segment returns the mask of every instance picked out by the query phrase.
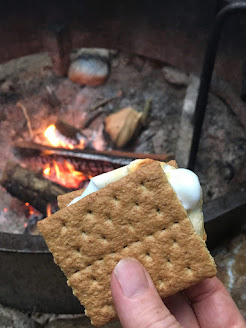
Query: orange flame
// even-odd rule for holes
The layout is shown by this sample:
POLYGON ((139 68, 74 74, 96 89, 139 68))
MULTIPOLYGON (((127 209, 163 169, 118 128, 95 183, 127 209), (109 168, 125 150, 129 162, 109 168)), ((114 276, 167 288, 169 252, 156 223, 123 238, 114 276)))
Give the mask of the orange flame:
POLYGON ((53 160, 51 164, 47 163, 43 171, 43 175, 49 179, 64 186, 68 188, 77 189, 79 188, 81 182, 87 179, 88 178, 84 176, 82 172, 76 171, 73 165, 72 164, 65 160, 62 164, 55 161, 54 162, 53 160))
POLYGON ((51 203, 48 203, 47 207, 46 208, 47 217, 49 217, 52 213, 51 207, 51 203))
MULTIPOLYGON (((59 147, 71 149, 74 149, 75 147, 72 143, 57 130, 55 125, 53 124, 49 126, 48 126, 44 132, 44 135, 51 145, 55 147, 59 147)), ((79 145, 76 145, 76 148, 81 148, 83 149, 85 145, 85 142, 82 138, 79 145)))

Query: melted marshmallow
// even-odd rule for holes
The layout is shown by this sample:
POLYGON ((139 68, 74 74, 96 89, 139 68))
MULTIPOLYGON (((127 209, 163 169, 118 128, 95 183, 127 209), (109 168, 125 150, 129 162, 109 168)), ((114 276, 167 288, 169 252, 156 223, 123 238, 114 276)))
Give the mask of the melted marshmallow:
POLYGON ((180 168, 178 169, 170 170, 166 172, 167 177, 169 182, 176 193, 183 206, 186 210, 194 209, 199 202, 201 197, 201 187, 197 175, 193 172, 187 169, 180 168))

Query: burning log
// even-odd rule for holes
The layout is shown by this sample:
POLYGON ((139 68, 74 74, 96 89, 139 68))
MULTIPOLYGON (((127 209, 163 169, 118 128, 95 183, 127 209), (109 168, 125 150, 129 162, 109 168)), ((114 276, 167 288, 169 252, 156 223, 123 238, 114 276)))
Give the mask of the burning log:
POLYGON ((12 195, 17 198, 24 202, 28 202, 35 208, 45 215, 46 215, 46 208, 49 203, 56 202, 57 196, 65 193, 69 191, 68 189, 42 177, 42 176, 22 167, 18 164, 10 161, 6 165, 2 175, 1 185, 12 195))

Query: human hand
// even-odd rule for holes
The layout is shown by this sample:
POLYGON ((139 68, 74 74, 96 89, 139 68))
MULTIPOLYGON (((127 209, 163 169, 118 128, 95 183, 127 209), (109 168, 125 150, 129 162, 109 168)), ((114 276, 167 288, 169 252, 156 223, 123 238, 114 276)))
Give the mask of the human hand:
POLYGON ((222 283, 216 277, 206 279, 196 285, 189 288, 182 293, 177 294, 168 298, 163 302, 159 296, 149 275, 145 269, 136 259, 131 258, 127 258, 120 261, 115 268, 111 277, 111 289, 115 307, 123 328, 197 328, 245 328, 246 325, 244 320, 231 297, 222 283))

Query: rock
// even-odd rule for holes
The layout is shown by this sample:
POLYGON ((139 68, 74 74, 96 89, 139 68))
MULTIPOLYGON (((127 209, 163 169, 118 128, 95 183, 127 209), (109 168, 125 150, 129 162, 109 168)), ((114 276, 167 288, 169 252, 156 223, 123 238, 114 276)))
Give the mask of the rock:
POLYGON ((241 234, 232 239, 228 244, 228 240, 222 245, 213 251, 215 256, 215 261, 217 265, 218 273, 218 277, 224 284, 233 298, 243 316, 246 318, 246 253, 246 236, 243 232, 241 234))
POLYGON ((84 49, 79 52, 79 57, 72 62, 69 69, 68 76, 71 81, 80 85, 85 85, 94 86, 103 84, 106 80, 108 76, 109 72, 109 55, 105 49, 96 49, 84 49))
POLYGON ((135 134, 139 128, 141 124, 141 120, 143 113, 138 112, 131 107, 127 107, 119 111, 108 116, 105 120, 105 130, 109 135, 114 143, 118 147, 122 147, 126 145, 132 138, 135 134))
POLYGON ((169 66, 165 66, 162 70, 162 71, 164 74, 165 79, 171 84, 178 86, 184 86, 188 85, 189 81, 189 75, 181 71, 176 68, 169 66))
POLYGON ((3 328, 35 328, 35 323, 25 314, 17 310, 12 309, 5 307, 2 305, 0 305, 0 327, 3 328))
POLYGON ((153 140, 154 152, 158 154, 159 154, 163 152, 163 144, 165 139, 166 141, 166 134, 164 130, 160 129, 161 130, 158 130, 156 134, 153 137, 152 142, 153 140))
POLYGON ((4 81, 1 85, 1 91, 4 93, 8 93, 14 90, 13 82, 9 80, 4 81))

